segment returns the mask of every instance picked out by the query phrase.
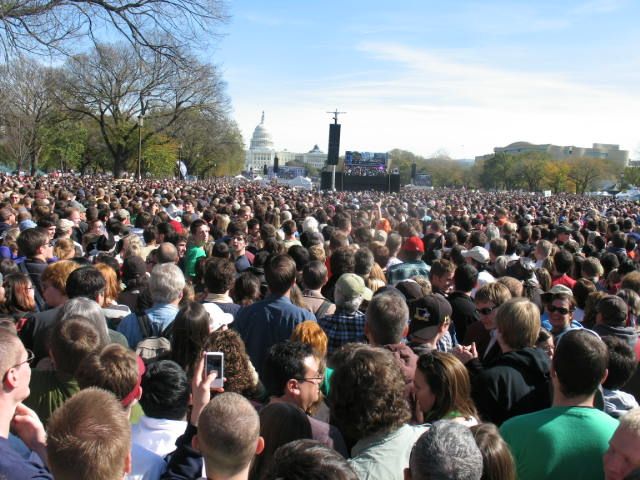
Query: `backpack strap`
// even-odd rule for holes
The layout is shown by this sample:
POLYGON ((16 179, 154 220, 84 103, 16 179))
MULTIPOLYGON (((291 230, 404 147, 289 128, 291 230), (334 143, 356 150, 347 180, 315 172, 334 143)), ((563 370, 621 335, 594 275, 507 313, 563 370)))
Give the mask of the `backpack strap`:
POLYGON ((328 300, 326 298, 317 310, 316 309, 315 315, 317 319, 324 317, 326 313, 333 303, 328 300))
POLYGON ((144 315, 137 315, 138 324, 143 338, 147 338, 151 336, 152 332, 151 331, 151 327, 149 322, 149 318, 147 314, 142 314, 144 315))
POLYGON ((163 337, 169 339, 173 336, 173 329, 174 321, 173 321, 160 333, 160 337, 163 337))

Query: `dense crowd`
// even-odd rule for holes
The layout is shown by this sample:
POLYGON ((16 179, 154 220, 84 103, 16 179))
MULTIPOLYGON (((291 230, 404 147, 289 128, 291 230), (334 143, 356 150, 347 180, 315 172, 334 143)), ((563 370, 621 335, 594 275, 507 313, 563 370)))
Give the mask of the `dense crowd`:
POLYGON ((427 479, 494 480, 575 478, 616 480, 640 478, 640 426, 637 319, 640 314, 640 205, 633 202, 582 196, 460 190, 404 190, 397 194, 306 191, 224 178, 198 182, 113 179, 64 175, 54 178, 0 176, 0 369, 0 479, 126 479, 377 480, 427 479))

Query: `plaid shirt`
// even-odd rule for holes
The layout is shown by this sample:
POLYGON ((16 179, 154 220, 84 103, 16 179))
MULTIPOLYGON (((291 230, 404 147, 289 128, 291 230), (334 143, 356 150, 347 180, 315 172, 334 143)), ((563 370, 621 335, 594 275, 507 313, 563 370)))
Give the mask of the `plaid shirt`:
POLYGON ((317 321, 328 337, 328 354, 331 354, 345 344, 351 342, 365 342, 366 339, 364 334, 365 314, 359 311, 350 313, 338 308, 334 314, 326 316, 317 321))

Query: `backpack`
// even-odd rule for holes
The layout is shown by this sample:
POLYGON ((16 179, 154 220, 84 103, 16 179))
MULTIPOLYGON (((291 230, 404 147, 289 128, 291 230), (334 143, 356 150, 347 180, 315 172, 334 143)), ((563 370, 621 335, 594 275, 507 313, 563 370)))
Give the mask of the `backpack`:
POLYGON ((171 351, 171 346, 170 339, 172 335, 173 325, 173 321, 161 332, 159 336, 152 336, 152 331, 148 315, 138 315, 137 318, 140 330, 144 338, 136 346, 136 353, 146 362, 154 360, 160 356, 171 351))

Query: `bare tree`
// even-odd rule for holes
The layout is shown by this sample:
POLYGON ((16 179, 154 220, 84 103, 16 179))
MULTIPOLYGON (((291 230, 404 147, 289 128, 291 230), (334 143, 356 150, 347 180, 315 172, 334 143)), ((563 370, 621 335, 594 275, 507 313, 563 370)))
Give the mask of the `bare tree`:
POLYGON ((143 50, 152 50, 164 56, 179 60, 180 49, 188 44, 196 42, 200 43, 214 34, 214 27, 226 20, 224 0, 139 0, 132 2, 117 0, 0 0, 0 50, 7 58, 13 53, 24 51, 46 54, 72 54, 85 47, 80 40, 87 38, 95 44, 99 44, 101 35, 116 36, 143 50))
POLYGON ((27 58, 22 57, 0 67, 0 114, 4 120, 9 149, 16 161, 17 169, 21 170, 28 161, 31 174, 35 174, 43 144, 43 131, 54 110, 54 98, 52 91, 54 73, 52 69, 44 67, 35 61, 27 58))
POLYGON ((224 114, 228 108, 228 100, 224 92, 224 85, 213 66, 202 64, 182 52, 180 57, 190 59, 181 66, 168 60, 161 54, 149 51, 142 59, 135 55, 132 48, 121 45, 101 45, 88 55, 81 55, 69 58, 63 69, 62 81, 59 86, 60 100, 71 113, 94 120, 113 159, 112 171, 115 176, 120 176, 127 167, 129 160, 135 157, 138 150, 138 137, 140 133, 142 146, 151 137, 168 130, 184 115, 192 110, 209 112, 213 114, 224 114), (138 121, 139 116, 144 116, 144 128, 140 131, 138 121))

